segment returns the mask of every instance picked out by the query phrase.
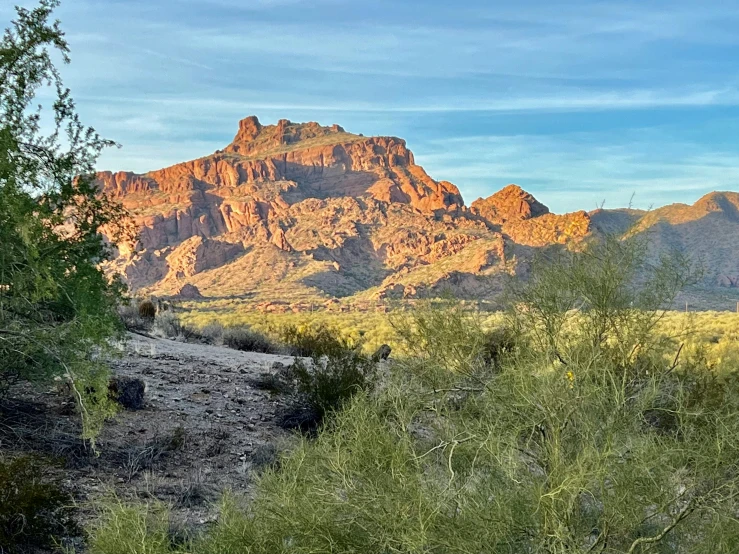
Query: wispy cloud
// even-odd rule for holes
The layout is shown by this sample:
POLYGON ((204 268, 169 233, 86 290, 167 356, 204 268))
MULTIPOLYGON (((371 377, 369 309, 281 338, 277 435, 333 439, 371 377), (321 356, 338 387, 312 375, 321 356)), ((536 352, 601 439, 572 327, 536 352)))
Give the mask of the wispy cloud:
POLYGON ((674 202, 692 203, 701 196, 713 190, 730 190, 739 188, 739 153, 710 151, 704 145, 677 141, 658 131, 643 129, 628 134, 615 141, 598 133, 579 133, 551 136, 526 135, 465 137, 446 141, 430 141, 416 159, 438 178, 454 179, 468 200, 489 195, 509 183, 515 182, 538 196, 541 201, 560 212, 576 209, 593 209, 605 201, 607 207, 627 206, 633 194, 634 206, 642 208, 674 202))
MULTIPOLYGON (((255 113, 267 122, 283 117, 340 124, 358 133, 403 135, 432 175, 458 183, 469 200, 512 181, 528 186, 559 211, 602 201, 621 206, 635 190, 641 206, 673 200, 691 201, 710 188, 736 187, 739 140, 728 122, 739 119, 739 34, 739 5, 675 0, 667 8, 652 1, 618 0, 613 2, 522 0, 509 4, 472 0, 459 4, 433 0, 355 2, 340 0, 108 0, 102 10, 99 0, 66 0, 58 10, 72 47, 73 64, 63 70, 85 119, 125 148, 105 153, 100 166, 143 171, 212 152, 232 139, 238 118, 255 113)), ((1 4, 0 18, 10 18, 9 6, 1 4)), ((30 7, 36 0, 15 0, 30 7)))
MULTIPOLYGON (((246 91, 248 96, 255 96, 254 100, 232 100, 221 98, 190 98, 181 96, 163 97, 147 97, 85 96, 79 97, 85 100, 112 103, 178 107, 185 109, 207 109, 216 112, 238 110, 247 106, 254 110, 296 110, 320 112, 410 113, 499 112, 538 111, 579 111, 624 110, 670 107, 739 106, 739 90, 726 88, 721 90, 687 91, 641 90, 622 92, 585 94, 567 91, 557 91, 537 97, 512 97, 496 99, 467 99, 463 97, 454 102, 421 104, 385 102, 379 99, 374 103, 369 102, 341 103, 327 101, 322 103, 265 102, 258 100, 258 91, 246 91)), ((201 112, 200 116, 208 116, 201 112)))

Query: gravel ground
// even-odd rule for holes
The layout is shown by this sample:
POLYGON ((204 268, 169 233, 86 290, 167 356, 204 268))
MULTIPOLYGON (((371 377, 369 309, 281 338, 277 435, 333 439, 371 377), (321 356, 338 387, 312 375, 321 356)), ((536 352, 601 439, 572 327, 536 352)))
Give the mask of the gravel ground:
POLYGON ((146 385, 144 409, 133 411, 125 410, 107 424, 98 440, 100 455, 95 457, 79 439, 79 423, 71 397, 55 389, 40 390, 26 385, 19 386, 0 407, 0 449, 11 454, 30 453, 57 456, 64 462, 67 483, 81 507, 84 519, 89 512, 90 502, 112 491, 122 498, 155 498, 171 505, 175 522, 189 526, 204 524, 216 517, 214 503, 225 488, 249 496, 257 471, 275 461, 277 453, 288 448, 296 440, 294 434, 279 427, 277 423, 285 398, 260 388, 254 384, 259 378, 293 362, 293 357, 237 351, 222 347, 185 343, 130 334, 126 343, 120 346, 124 355, 112 362, 113 373, 119 376, 142 379, 146 385))

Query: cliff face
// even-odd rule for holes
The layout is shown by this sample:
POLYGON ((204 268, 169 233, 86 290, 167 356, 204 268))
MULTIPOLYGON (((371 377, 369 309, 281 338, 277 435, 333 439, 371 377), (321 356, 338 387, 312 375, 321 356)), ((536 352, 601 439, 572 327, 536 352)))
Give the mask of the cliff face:
MULTIPOLYGON (((456 186, 433 179, 417 164, 402 138, 365 136, 348 133, 338 125, 300 124, 281 119, 276 125, 262 125, 255 116, 242 119, 232 143, 210 155, 145 174, 100 172, 98 178, 99 188, 126 206, 139 233, 137 244, 118 244, 119 255, 107 268, 122 275, 132 289, 170 295, 192 284, 206 297, 251 294, 260 302, 320 300, 348 296, 367 301, 387 297, 419 297, 449 288, 460 296, 496 297, 505 275, 523 271, 536 249, 579 242, 595 230, 621 227, 639 221, 642 230, 661 228, 666 219, 671 222, 659 238, 666 243, 680 242, 684 248, 696 248, 701 239, 687 226, 676 232, 672 224, 715 218, 718 225, 729 217, 739 231, 739 195, 708 196, 691 207, 668 207, 646 214, 635 212, 578 212, 558 216, 518 186, 511 185, 467 208, 456 186)), ((739 267, 723 267, 714 278, 728 287, 739 281, 739 267)), ((734 261, 739 253, 725 252, 734 261)))
POLYGON ((510 221, 523 221, 549 213, 549 209, 538 201, 531 195, 516 185, 509 185, 485 199, 481 198, 472 203, 471 208, 489 221, 500 224, 510 221))

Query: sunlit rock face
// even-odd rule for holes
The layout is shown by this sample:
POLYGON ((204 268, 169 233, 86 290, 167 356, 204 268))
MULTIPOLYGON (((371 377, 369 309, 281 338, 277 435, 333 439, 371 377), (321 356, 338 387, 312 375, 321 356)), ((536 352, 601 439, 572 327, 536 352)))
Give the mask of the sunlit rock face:
POLYGON ((366 137, 348 132, 338 125, 324 126, 314 122, 297 124, 284 119, 273 125, 264 125, 253 115, 240 121, 233 142, 213 154, 143 174, 102 172, 97 175, 100 190, 124 204, 138 233, 137 243, 118 244, 118 256, 106 269, 121 275, 131 288, 173 295, 190 283, 205 297, 251 293, 311 295, 326 298, 363 294, 363 298, 418 297, 448 289, 463 296, 494 297, 501 291, 504 275, 524 270, 533 249, 579 241, 593 231, 591 217, 586 211, 557 216, 520 187, 512 184, 467 208, 455 184, 434 180, 415 161, 404 140, 394 137, 366 137))

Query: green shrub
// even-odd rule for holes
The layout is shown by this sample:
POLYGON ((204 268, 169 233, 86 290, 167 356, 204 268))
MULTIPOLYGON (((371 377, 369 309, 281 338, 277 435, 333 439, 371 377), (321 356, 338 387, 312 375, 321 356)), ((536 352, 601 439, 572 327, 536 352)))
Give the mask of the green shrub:
POLYGON ((224 327, 220 322, 214 321, 207 324, 200 328, 200 334, 206 339, 208 343, 213 344, 217 344, 222 342, 224 331, 224 327))
POLYGON ((0 551, 10 554, 20 554, 34 548, 50 548, 63 537, 76 536, 79 532, 75 519, 71 496, 63 490, 57 468, 48 461, 30 456, 26 456, 10 460, 0 460, 0 551))
POLYGON ((291 380, 296 390, 296 403, 287 415, 286 426, 309 430, 314 429, 328 413, 339 410, 358 392, 371 389, 375 382, 377 361, 363 351, 363 344, 361 340, 355 341, 323 323, 311 325, 285 325, 280 330, 281 339, 296 358, 287 375, 280 378, 291 380), (311 360, 301 359, 307 357, 311 360))
POLYGON ((637 368, 636 360, 673 345, 657 333, 658 327, 681 289, 695 280, 697 274, 687 259, 678 253, 655 260, 649 260, 646 240, 633 237, 626 240, 607 235, 602 240, 594 241, 578 252, 558 250, 553 256, 536 260, 532 277, 528 282, 514 281, 509 288, 509 324, 518 335, 532 341, 535 350, 564 363, 578 357, 605 357, 623 367, 637 368))
POLYGON ((493 368, 498 368, 503 363, 506 356, 513 353, 517 345, 516 335, 509 327, 498 327, 484 332, 482 343, 482 359, 485 364, 493 368))
POLYGON ((502 354, 505 348, 502 343, 495 346, 494 341, 503 341, 484 329, 481 313, 466 308, 460 303, 451 298, 437 300, 429 300, 421 302, 412 310, 391 314, 391 323, 396 332, 402 350, 408 353, 406 358, 396 361, 407 370, 420 376, 433 388, 444 388, 460 377, 473 378, 488 371, 494 358, 502 354))
POLYGON ((210 343, 210 339, 206 336, 198 329, 182 323, 178 316, 171 311, 165 311, 158 314, 153 323, 153 329, 157 331, 167 338, 172 339, 180 339, 187 342, 210 343))
POLYGON ((139 316, 145 320, 153 321, 157 313, 156 305, 150 300, 146 300, 139 303, 138 310, 139 316))
POLYGON ((225 346, 239 350, 248 352, 271 353, 280 353, 280 348, 264 335, 246 327, 231 327, 223 330, 222 339, 225 346))
POLYGON ((32 8, 17 7, 15 17, 0 37, 0 286, 0 386, 16 379, 40 381, 64 376, 73 385, 83 425, 83 436, 92 439, 111 412, 110 405, 83 393, 86 388, 98 389, 106 369, 102 361, 112 350, 111 339, 119 336, 122 329, 116 310, 123 288, 120 282, 105 275, 101 263, 112 258, 112 250, 103 238, 104 230, 113 242, 133 240, 125 223, 125 210, 119 204, 101 193, 93 171, 100 151, 114 144, 81 123, 70 91, 65 85, 55 62, 69 62, 69 49, 59 22, 53 16, 58 0, 41 0, 32 8))
POLYGON ((313 355, 309 363, 297 357, 290 370, 297 383, 297 390, 303 402, 315 410, 321 420, 327 413, 341 409, 354 395, 361 391, 371 389, 374 384, 377 362, 357 349, 347 349, 320 356, 313 355))
POLYGON ((486 330, 477 314, 465 312, 451 301, 421 305, 418 312, 406 314, 398 326, 413 357, 390 364, 388 379, 372 392, 362 392, 363 364, 352 370, 354 349, 312 357, 311 364, 299 362, 294 370, 304 394, 328 399, 313 406, 338 406, 314 440, 306 440, 261 477, 255 497, 246 507, 226 497, 218 523, 191 550, 197 554, 241 554, 347 552, 614 554, 732 554, 739 551, 739 395, 735 370, 712 373, 700 355, 682 363, 680 343, 663 340, 655 331, 675 284, 683 279, 676 264, 654 279, 653 267, 642 268, 639 256, 609 244, 610 254, 604 257, 598 245, 558 262, 515 291, 516 305, 509 315, 510 332, 486 330), (638 314, 628 297, 642 300, 638 314), (337 401, 336 390, 354 391, 337 401))
MULTIPOLYGON (((100 507, 97 522, 89 531, 89 549, 92 554, 169 554, 179 551, 170 531, 169 512, 162 504, 127 504, 114 499, 103 503, 100 507)), ((180 551, 184 552, 188 550, 185 543, 180 551)))
POLYGON ((362 346, 361 341, 355 341, 343 334, 338 330, 322 322, 312 324, 305 324, 301 325, 289 324, 282 326, 278 331, 280 339, 290 350, 292 355, 303 357, 316 357, 336 355, 340 355, 348 350, 359 350, 362 346))

